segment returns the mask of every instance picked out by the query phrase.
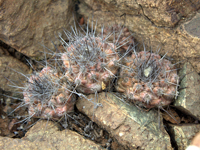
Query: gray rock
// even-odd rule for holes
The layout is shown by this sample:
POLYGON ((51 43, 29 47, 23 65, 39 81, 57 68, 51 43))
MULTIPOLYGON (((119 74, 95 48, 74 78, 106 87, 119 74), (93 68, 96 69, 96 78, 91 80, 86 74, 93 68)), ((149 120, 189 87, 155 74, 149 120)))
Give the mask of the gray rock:
POLYGON ((200 77, 191 65, 190 63, 186 63, 180 71, 179 73, 179 77, 182 78, 180 85, 180 89, 178 98, 175 100, 174 105, 183 111, 200 119, 200 108, 199 110, 200 104, 200 77))
MULTIPOLYGON (((81 99, 79 98, 76 105, 79 111, 84 113, 96 123, 107 130, 111 135, 117 139, 120 144, 131 149, 135 149, 139 148, 144 149, 172 149, 169 136, 166 132, 163 127, 162 121, 159 122, 158 112, 151 110, 148 112, 143 111, 131 105, 127 105, 127 104, 119 100, 116 96, 111 93, 98 93, 98 102, 104 106, 102 107, 98 106, 95 110, 93 103, 85 99, 81 99), (158 127, 160 122, 160 128, 158 127)), ((92 94, 88 96, 89 100, 91 97, 94 101, 96 95, 92 94)))
POLYGON ((192 140, 196 134, 197 133, 200 131, 200 127, 199 123, 198 125, 192 124, 194 125, 189 124, 191 125, 187 125, 179 126, 169 125, 170 131, 174 137, 174 139, 176 143, 178 150, 182 150, 186 149, 187 146, 189 146, 192 140))
POLYGON ((200 38, 200 15, 198 12, 197 15, 189 22, 185 24, 184 25, 185 30, 189 33, 187 34, 190 34, 194 36, 195 37, 200 38))

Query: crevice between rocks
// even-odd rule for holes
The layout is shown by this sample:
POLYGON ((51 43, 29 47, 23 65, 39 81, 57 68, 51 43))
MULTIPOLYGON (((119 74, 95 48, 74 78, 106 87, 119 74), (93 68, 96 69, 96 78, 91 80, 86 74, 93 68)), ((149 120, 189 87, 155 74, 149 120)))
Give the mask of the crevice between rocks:
POLYGON ((178 150, 178 146, 176 140, 175 139, 175 135, 173 131, 172 129, 171 131, 171 128, 166 121, 163 121, 164 126, 166 131, 169 135, 171 144, 174 149, 174 150, 178 150))
POLYGON ((2 47, 6 50, 7 50, 8 53, 13 57, 17 59, 28 66, 28 68, 29 66, 31 70, 31 68, 30 64, 36 64, 36 61, 27 56, 22 53, 19 52, 15 49, 8 45, 2 41, 0 41, 0 47, 2 47))
POLYGON ((185 120, 185 121, 183 119, 179 124, 175 124, 171 123, 168 121, 164 119, 163 118, 163 123, 166 131, 168 134, 169 135, 171 144, 174 149, 174 150, 178 150, 179 149, 178 144, 178 140, 177 142, 175 136, 175 131, 172 126, 187 126, 188 124, 189 123, 184 122, 188 120, 190 120, 189 124, 190 124, 191 126, 191 124, 195 125, 200 124, 200 120, 196 117, 188 113, 181 110, 175 106, 173 106, 173 108, 179 116, 181 118, 186 117, 185 120))

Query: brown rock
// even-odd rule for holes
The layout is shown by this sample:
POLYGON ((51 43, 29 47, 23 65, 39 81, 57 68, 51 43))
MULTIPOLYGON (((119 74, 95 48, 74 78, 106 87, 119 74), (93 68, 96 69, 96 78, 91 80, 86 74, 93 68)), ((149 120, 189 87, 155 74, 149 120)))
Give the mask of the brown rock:
POLYGON ((26 150, 37 149, 51 149, 51 145, 44 145, 44 144, 40 142, 39 141, 37 146, 35 146, 35 144, 29 141, 27 141, 19 139, 14 139, 6 137, 0 137, 0 148, 3 150, 13 150, 13 149, 17 150, 21 150, 26 149, 26 150))
POLYGON ((73 11, 74 6, 73 1, 69 0, 65 1, 59 0, 54 1, 50 1, 40 0, 41 1, 33 0, 20 0, 16 1, 10 0, 1 0, 0 7, 0 13, 1 11, 0 18, 1 23, 0 26, 0 40, 1 40, 18 51, 26 55, 26 56, 33 57, 38 60, 44 58, 40 51, 43 51, 43 47, 39 44, 44 44, 47 48, 54 49, 53 45, 50 41, 55 41, 55 35, 58 31, 62 31, 62 28, 68 28, 73 18, 71 15, 73 11))
MULTIPOLYGON (((152 110, 147 112, 140 110, 134 106, 128 105, 121 101, 115 96, 111 93, 98 93, 98 102, 104 106, 102 107, 97 107, 95 110, 93 103, 89 102, 88 100, 79 98, 77 103, 77 107, 80 111, 84 113, 95 122, 99 125, 107 130, 111 135, 117 139, 120 144, 131 149, 135 149, 139 148, 144 149, 171 149, 170 139, 163 127, 163 125, 161 122, 161 126, 159 129, 158 117, 158 113, 152 110)), ((95 98, 94 94, 92 94, 87 97, 90 98, 95 98)))
POLYGON ((106 11, 111 11, 118 15, 126 13, 128 15, 138 15, 138 16, 142 15, 147 19, 153 23, 155 25, 161 27, 172 27, 175 25, 184 18, 188 18, 200 8, 200 5, 197 0, 192 2, 188 0, 183 1, 177 0, 160 0, 156 1, 152 0, 139 0, 135 1, 129 0, 124 1, 122 0, 115 0, 114 2, 111 0, 93 1, 95 0, 85 0, 84 2, 88 5, 94 9, 94 11, 99 11, 101 10, 105 12, 106 11))
MULTIPOLYGON (((176 21, 174 22, 170 21, 173 20, 169 14, 168 17, 166 11, 162 10, 165 12, 164 14, 160 12, 163 7, 159 8, 159 10, 154 9, 154 6, 158 7, 164 3, 167 5, 166 0, 162 1, 162 3, 154 4, 155 3, 150 1, 147 3, 142 1, 138 1, 143 5, 144 4, 146 8, 144 8, 147 14, 144 14, 139 11, 139 6, 132 12, 128 9, 126 9, 127 5, 124 6, 125 2, 120 1, 116 6, 114 4, 98 2, 94 0, 91 6, 92 7, 88 7, 89 3, 88 0, 85 3, 81 3, 79 7, 79 12, 87 18, 94 18, 93 19, 94 23, 97 19, 99 25, 98 28, 98 32, 100 32, 100 26, 102 25, 106 26, 110 26, 114 24, 124 24, 128 29, 134 33, 134 37, 137 42, 146 46, 146 50, 150 51, 152 47, 152 51, 156 52, 159 47, 161 48, 160 53, 162 56, 167 52, 167 56, 172 57, 176 63, 182 60, 189 62, 194 66, 196 71, 200 73, 200 66, 199 62, 200 52, 200 39, 196 36, 194 37, 192 32, 188 32, 190 26, 185 25, 184 22, 188 23, 191 22, 197 22, 198 21, 189 20, 195 13, 195 9, 193 10, 191 6, 189 11, 189 5, 186 12, 180 11, 187 14, 182 16, 189 16, 183 20, 177 24, 176 27, 172 27, 176 21), (157 21, 158 26, 145 15, 152 15, 152 20, 157 21), (122 8, 123 6, 123 10, 117 8, 119 4, 122 8), (158 18, 154 18, 154 13, 156 13, 155 17, 158 18), (137 9, 137 13, 135 12, 137 9)), ((192 29, 198 28, 198 23, 190 23, 193 24, 192 29)), ((143 47, 141 45, 140 50, 143 50, 143 47)), ((136 5, 134 1, 130 4, 134 3, 134 7, 136 5)), ((181 8, 180 6, 176 5, 176 6, 181 8)), ((199 7, 197 4, 195 7, 199 7)), ((198 12, 196 18, 198 18, 198 12)), ((126 0, 126 5, 128 3, 126 0)), ((185 3, 188 5, 190 3, 185 3)), ((90 20, 91 25, 91 19, 90 20)))
POLYGON ((18 150, 25 149, 53 149, 57 149, 62 150, 66 149, 66 150, 70 149, 75 150, 99 150, 103 149, 98 145, 93 142, 74 132, 69 130, 58 131, 58 129, 55 125, 55 124, 49 121, 47 125, 47 121, 40 121, 29 130, 24 138, 20 139, 13 139, 5 137, 0 137, 0 149, 5 150, 10 150, 14 149, 18 150))
POLYGON ((130 0, 122 1, 124 0, 115 0, 115 2, 114 2, 111 0, 103 0, 99 1, 91 0, 84 0, 84 3, 91 7, 92 8, 96 11, 101 11, 101 10, 105 12, 109 10, 115 12, 117 14, 121 14, 125 13, 137 15, 141 13, 142 13, 141 7, 139 6, 137 2, 130 0))
POLYGON ((169 126, 171 134, 172 133, 173 133, 174 139, 176 142, 177 148, 181 150, 187 149, 185 148, 188 146, 189 146, 192 140, 196 134, 197 133, 200 131, 200 125, 193 125, 195 124, 191 125, 177 126, 171 125, 169 126))
POLYGON ((8 126, 10 121, 10 120, 6 114, 7 113, 3 112, 3 108, 4 107, 0 106, 0 136, 2 136, 13 137, 14 135, 15 134, 11 132, 8 126))
MULTIPOLYGON (((0 55, 0 87, 4 90, 6 91, 19 90, 19 89, 9 86, 9 85, 16 86, 22 86, 26 79, 24 76, 16 72, 21 72, 22 74, 26 74, 30 73, 30 71, 29 67, 17 59, 7 54, 5 55, 0 55)), ((2 51, 2 48, 0 48, 0 51, 2 51)))
POLYGON ((137 2, 141 7, 144 13, 144 17, 145 15, 154 25, 162 27, 172 27, 176 25, 179 21, 183 20, 183 18, 187 18, 191 16, 196 11, 200 8, 200 3, 197 2, 199 1, 192 1, 192 2, 188 0, 181 1, 179 0, 161 0, 155 1, 151 0, 145 1, 147 0, 138 0, 137 2))
POLYGON ((182 89, 178 92, 180 92, 178 98, 175 100, 174 105, 183 111, 190 114, 196 116, 199 120, 200 118, 200 110, 198 109, 200 105, 200 76, 196 73, 194 69, 191 65, 190 63, 186 63, 180 71, 179 74, 180 78, 182 79, 179 88, 182 89))

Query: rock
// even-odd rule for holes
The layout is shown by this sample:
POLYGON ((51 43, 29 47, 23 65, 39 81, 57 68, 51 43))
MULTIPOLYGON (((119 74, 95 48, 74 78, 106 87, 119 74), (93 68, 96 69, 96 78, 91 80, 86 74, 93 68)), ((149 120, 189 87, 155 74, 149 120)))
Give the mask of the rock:
POLYGON ((111 0, 94 1, 92 0, 84 0, 84 3, 91 7, 95 11, 101 11, 101 10, 105 12, 111 11, 118 15, 121 14, 121 15, 125 13, 128 15, 138 15, 138 16, 142 15, 147 19, 153 23, 151 24, 153 24, 159 27, 172 27, 176 25, 179 21, 183 20, 183 18, 188 18, 200 8, 200 4, 196 1, 191 2, 187 0, 188 1, 184 1, 181 3, 177 1, 169 0, 162 0, 156 1, 148 0, 139 0, 135 1, 129 0, 124 1, 120 0, 115 0, 114 2, 111 0))
MULTIPOLYGON (((196 36, 194 37, 192 32, 188 32, 191 27, 187 24, 192 24, 192 30, 198 28, 198 23, 196 23, 199 17, 199 13, 196 13, 196 8, 199 8, 199 3, 194 6, 189 2, 183 2, 183 4, 177 4, 180 2, 168 2, 167 0, 153 2, 154 1, 145 1, 139 0, 138 3, 130 1, 123 2, 119 0, 112 4, 110 0, 108 0, 105 2, 86 0, 79 5, 79 13, 83 15, 86 19, 89 18, 89 23, 98 21, 97 31, 100 32, 100 26, 110 26, 114 24, 122 24, 126 26, 129 30, 133 32, 134 37, 137 42, 145 45, 147 50, 149 51, 152 49, 155 53, 160 47, 161 49, 159 53, 163 55, 167 53, 167 56, 173 58, 175 62, 179 62, 180 60, 190 62, 194 67, 197 72, 200 72, 200 65, 199 61, 200 53, 200 38, 196 36), (190 20, 196 14, 196 21, 190 20), (181 5, 188 6, 183 11, 181 5), (169 10, 172 14, 170 16, 169 10), (172 19, 175 17, 176 19, 172 19), (182 18, 185 17, 185 19, 182 18)), ((138 49, 142 50, 144 46, 138 46, 138 49)))
POLYGON ((0 0, 0 13, 1 11, 0 18, 1 23, 0 26, 0 40, 7 44, 13 48, 29 57, 39 60, 45 57, 40 53, 44 51, 41 43, 50 49, 54 49, 52 42, 53 40, 57 45, 58 41, 55 40, 55 35, 59 32, 64 28, 68 28, 72 22, 73 18, 72 13, 73 15, 74 2, 71 0, 64 1, 62 0, 51 1, 41 0, 40 1, 34 0, 20 0, 16 1, 10 0, 0 0))
POLYGON ((2 136, 13 137, 14 135, 14 133, 13 133, 9 130, 8 125, 10 121, 10 117, 9 119, 5 112, 3 112, 3 108, 1 104, 0 106, 0 136, 2 136))
MULTIPOLYGON (((0 57, 2 57, 4 55, 9 56, 9 52, 5 49, 1 47, 0 48, 0 57)), ((1 44, 1 43, 0 42, 0 44, 1 44)))
MULTIPOLYGON (((120 144, 123 145, 129 149, 172 149, 169 137, 165 130, 164 131, 163 125, 160 120, 160 129, 159 127, 158 112, 151 110, 147 112, 140 110, 134 106, 126 104, 118 99, 114 94, 110 93, 98 93, 98 103, 102 103, 103 107, 98 106, 95 110, 93 103, 85 99, 81 99, 79 98, 76 105, 79 111, 84 113, 91 119, 96 123, 105 129, 114 137, 115 137, 120 144)), ((89 100, 91 98, 95 99, 95 94, 88 95, 89 100)))
POLYGON ((98 145, 93 142, 74 132, 67 129, 62 131, 58 131, 58 129, 55 125, 55 124, 49 121, 47 125, 47 121, 39 121, 27 132, 25 137, 21 139, 13 139, 5 137, 0 137, 0 149, 5 150, 10 150, 14 149, 18 150, 25 149, 58 149, 63 150, 61 149, 84 150, 99 150, 103 149, 98 145))
POLYGON ((187 149, 185 148, 188 146, 189 146, 192 140, 196 134, 197 133, 200 131, 200 127, 199 123, 198 125, 192 124, 194 125, 189 124, 191 125, 185 125, 179 126, 169 125, 169 130, 170 128, 169 132, 171 132, 174 137, 175 143, 177 147, 176 148, 176 149, 181 150, 187 149))
POLYGON ((200 14, 198 13, 191 21, 184 24, 184 28, 187 33, 197 38, 200 38, 200 14))
POLYGON ((186 113, 196 117, 199 119, 200 119, 200 111, 198 108, 200 105, 200 77, 191 65, 190 63, 186 63, 180 71, 179 73, 179 77, 182 79, 180 84, 179 91, 179 95, 177 99, 175 100, 174 105, 181 110, 186 113))
POLYGON ((33 149, 42 149, 46 148, 51 149, 51 145, 44 145, 44 144, 40 142, 36 143, 39 145, 37 146, 33 143, 29 141, 18 139, 14 139, 6 137, 0 137, 0 148, 3 150, 13 150, 13 149, 17 150, 30 149, 28 150, 33 149))
POLYGON ((137 2, 141 7, 145 16, 155 25, 159 27, 172 27, 176 25, 179 22, 183 20, 183 18, 187 18, 189 17, 196 11, 200 8, 200 4, 197 1, 191 2, 187 0, 181 3, 177 1, 169 0, 161 0, 157 1, 147 0, 149 1, 143 0, 138 0, 137 2))
POLYGON ((27 74, 31 72, 28 66, 23 63, 17 59, 9 55, 6 51, 6 50, 0 47, 0 82, 0 88, 1 88, 6 91, 14 91, 20 90, 11 86, 23 86, 24 82, 25 84, 26 79, 23 75, 19 74, 21 73, 26 75, 27 74), (16 73, 19 72, 21 72, 20 73, 16 73))

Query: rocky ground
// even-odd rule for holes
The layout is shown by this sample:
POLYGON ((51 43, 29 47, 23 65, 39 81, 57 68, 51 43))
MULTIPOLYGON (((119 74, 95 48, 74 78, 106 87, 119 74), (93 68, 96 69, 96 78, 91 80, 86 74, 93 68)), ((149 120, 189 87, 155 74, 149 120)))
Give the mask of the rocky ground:
MULTIPOLYGON (((25 0, 16 1, 8 0, 0 0, 0 21, 0 94, 1 101, 0 118, 0 145, 1 149, 45 149, 49 148, 54 149, 121 149, 176 149, 181 150, 186 148, 190 143, 195 134, 200 131, 200 92, 200 65, 199 61, 200 53, 200 4, 198 0, 192 2, 188 0, 184 1, 180 0, 146 1, 141 0, 137 1, 107 0, 98 1, 92 0, 68 1, 47 1, 43 0, 39 1, 25 0), (58 34, 63 28, 68 29, 74 25, 74 18, 82 25, 88 21, 91 27, 92 22, 98 21, 97 32, 100 32, 100 25, 111 26, 114 24, 121 24, 127 27, 133 34, 135 41, 138 45, 138 49, 143 49, 142 44, 144 43, 147 49, 156 50, 159 45, 161 49, 160 54, 163 55, 167 52, 167 57, 173 59, 173 63, 177 63, 178 72, 180 77, 179 96, 170 106, 165 108, 166 111, 154 108, 148 111, 143 110, 126 101, 121 94, 106 90, 98 94, 98 100, 103 107, 94 108, 93 104, 87 100, 79 98, 75 107, 75 112, 69 115, 67 125, 64 119, 58 120, 43 120, 36 118, 29 121, 21 121, 24 117, 28 115, 26 108, 21 107, 13 112, 18 105, 23 96, 14 86, 23 86, 26 81, 23 75, 16 73, 31 74, 33 70, 30 66, 31 63, 35 69, 41 69, 37 62, 44 59, 44 45, 53 51, 55 51, 54 45, 59 46, 59 42, 56 38, 58 34)), ((94 98, 94 93, 88 96, 94 98)))

